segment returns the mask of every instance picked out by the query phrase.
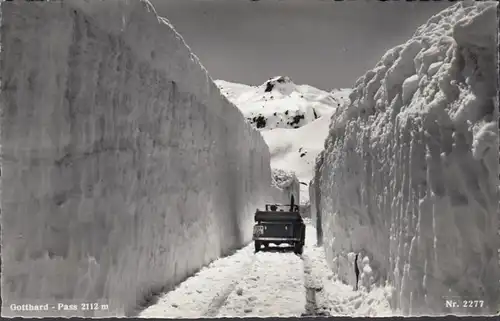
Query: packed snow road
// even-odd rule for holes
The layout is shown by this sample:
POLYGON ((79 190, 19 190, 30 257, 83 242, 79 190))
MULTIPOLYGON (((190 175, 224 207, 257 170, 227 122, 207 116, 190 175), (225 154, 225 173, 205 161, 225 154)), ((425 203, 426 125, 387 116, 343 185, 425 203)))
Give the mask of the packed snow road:
POLYGON ((391 314, 385 292, 375 290, 370 293, 353 291, 353 287, 334 280, 333 274, 327 265, 323 249, 316 246, 316 232, 312 226, 307 225, 305 250, 302 256, 279 249, 255 253, 253 243, 232 255, 215 261, 181 284, 174 290, 161 297, 156 304, 149 307, 140 313, 138 317, 155 318, 241 317, 267 317, 272 316, 283 317, 346 315, 386 315, 391 314))

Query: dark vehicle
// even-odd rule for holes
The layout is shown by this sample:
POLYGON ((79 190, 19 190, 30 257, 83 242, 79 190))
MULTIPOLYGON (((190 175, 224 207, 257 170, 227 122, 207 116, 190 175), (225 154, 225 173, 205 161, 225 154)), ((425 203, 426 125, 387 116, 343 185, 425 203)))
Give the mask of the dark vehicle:
POLYGON ((253 232, 253 239, 255 243, 255 252, 261 251, 261 246, 268 248, 270 244, 278 245, 285 244, 290 244, 293 248, 295 254, 302 254, 304 245, 305 235, 305 225, 299 211, 299 206, 293 204, 293 199, 291 205, 281 205, 267 204, 264 211, 257 210, 254 218, 256 223, 253 232))

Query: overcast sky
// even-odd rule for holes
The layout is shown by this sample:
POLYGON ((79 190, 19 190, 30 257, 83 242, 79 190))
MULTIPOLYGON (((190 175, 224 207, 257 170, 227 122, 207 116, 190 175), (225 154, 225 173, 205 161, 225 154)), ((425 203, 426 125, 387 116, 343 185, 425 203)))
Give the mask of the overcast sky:
POLYGON ((270 77, 281 75, 289 76, 297 84, 309 84, 325 90, 351 87, 357 79, 376 64, 387 50, 406 41, 418 27, 434 14, 451 4, 444 1, 417 2, 364 0, 338 2, 329 0, 151 0, 159 15, 167 17, 208 70, 212 78, 254 85, 262 84, 270 77))

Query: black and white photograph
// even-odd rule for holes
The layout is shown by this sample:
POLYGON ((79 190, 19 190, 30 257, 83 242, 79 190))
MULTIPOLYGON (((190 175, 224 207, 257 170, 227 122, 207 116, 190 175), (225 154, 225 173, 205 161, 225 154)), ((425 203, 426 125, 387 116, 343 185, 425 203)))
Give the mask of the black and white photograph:
POLYGON ((500 317, 500 255, 499 38, 497 1, 259 0, 78 0, 26 1, 0 1, 0 127, 1 317, 113 317, 166 319, 351 317, 472 316, 500 317))

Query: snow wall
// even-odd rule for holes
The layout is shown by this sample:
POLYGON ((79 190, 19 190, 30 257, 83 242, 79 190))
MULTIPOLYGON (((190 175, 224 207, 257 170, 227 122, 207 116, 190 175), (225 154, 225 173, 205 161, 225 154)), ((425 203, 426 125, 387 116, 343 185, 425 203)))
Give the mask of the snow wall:
POLYGON ((316 232, 317 245, 320 246, 323 244, 323 232, 322 230, 323 226, 322 222, 321 199, 321 195, 320 188, 318 185, 321 179, 320 174, 320 170, 322 167, 324 156, 324 151, 320 152, 316 158, 313 177, 309 184, 309 208, 311 221, 315 228, 316 232))
POLYGON ((500 248, 498 203, 498 152, 497 53, 496 4, 492 2, 461 2, 432 17, 426 24, 419 28, 409 41, 388 51, 377 65, 358 80, 350 97, 351 104, 333 114, 323 154, 318 157, 315 176, 311 184, 311 199, 313 218, 317 222, 319 216, 323 243, 329 263, 343 281, 354 285, 353 253, 360 253, 361 285, 369 290, 374 285, 382 285, 387 281, 393 288, 392 302, 395 309, 404 314, 457 314, 493 313, 499 302, 500 276, 497 252, 500 248), (483 308, 446 309, 444 299, 453 297, 484 300, 483 308))
MULTIPOLYGON (((83 1, 67 0, 63 2, 2 2, 3 23, 2 82, 4 93, 2 104, 2 176, 3 252, 2 299, 4 304, 67 299, 69 303, 103 301, 108 304, 112 315, 128 314, 145 295, 170 288, 210 261, 251 240, 254 209, 273 200, 269 150, 261 135, 246 123, 240 111, 223 97, 198 60, 166 20, 157 16, 148 1, 130 0, 83 1)), ((20 314, 4 308, 3 313, 20 314)))

